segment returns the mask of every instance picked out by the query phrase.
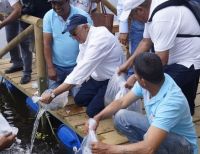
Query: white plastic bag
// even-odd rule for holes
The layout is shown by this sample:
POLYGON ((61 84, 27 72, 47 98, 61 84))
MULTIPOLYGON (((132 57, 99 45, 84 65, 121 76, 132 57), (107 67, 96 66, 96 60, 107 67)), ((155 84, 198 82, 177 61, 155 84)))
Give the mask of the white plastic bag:
POLYGON ((116 72, 109 81, 106 91, 104 98, 104 105, 106 106, 112 102, 112 101, 120 98, 124 96, 128 91, 128 89, 126 89, 124 85, 125 85, 126 81, 126 75, 124 74, 118 75, 117 72, 116 72))
POLYGON ((18 128, 14 127, 11 127, 8 122, 3 116, 0 112, 0 135, 4 135, 8 134, 12 132, 12 134, 13 134, 17 135, 18 131, 18 128))
POLYGON ((94 130, 93 129, 94 125, 96 125, 96 121, 94 119, 90 118, 89 121, 89 131, 87 136, 85 137, 84 138, 81 144, 81 146, 79 150, 74 153, 77 154, 92 154, 91 149, 91 143, 93 142, 97 142, 97 138, 94 130))
MULTIPOLYGON (((43 105, 46 109, 51 110, 57 110, 64 107, 68 102, 68 97, 69 91, 66 91, 57 96, 48 104, 42 104, 42 107, 43 105)), ((36 96, 32 96, 32 99, 34 103, 38 102, 41 98, 42 97, 36 96)), ((50 94, 52 91, 52 89, 48 89, 44 91, 42 95, 45 94, 50 94)))

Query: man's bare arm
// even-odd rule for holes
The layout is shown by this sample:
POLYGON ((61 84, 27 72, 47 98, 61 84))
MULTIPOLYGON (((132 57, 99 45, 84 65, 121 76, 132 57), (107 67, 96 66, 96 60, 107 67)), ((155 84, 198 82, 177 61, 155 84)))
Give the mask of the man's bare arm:
POLYGON ((21 2, 16 2, 12 7, 13 10, 12 11, 0 24, 0 29, 5 26, 18 19, 21 15, 21 11, 22 7, 20 3, 21 2))

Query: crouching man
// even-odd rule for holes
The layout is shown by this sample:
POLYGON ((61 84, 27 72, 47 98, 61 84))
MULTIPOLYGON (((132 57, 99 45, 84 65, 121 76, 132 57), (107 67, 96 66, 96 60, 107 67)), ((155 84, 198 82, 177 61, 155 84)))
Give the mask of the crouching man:
POLYGON ((75 103, 80 106, 87 106, 86 112, 90 118, 92 117, 101 111, 104 107, 104 97, 107 86, 109 80, 115 72, 116 68, 122 64, 124 58, 122 49, 120 44, 115 36, 111 33, 104 27, 96 27, 92 26, 87 23, 87 17, 77 14, 71 17, 68 25, 66 31, 69 31, 70 35, 80 43, 79 47, 80 51, 77 60, 77 65, 73 70, 66 78, 63 84, 58 87, 52 91, 52 93, 47 95, 43 95, 41 101, 44 103, 48 103, 55 97, 63 92, 71 89, 75 85, 82 85, 79 91, 75 97, 75 103))
MULTIPOLYGON (((130 92, 122 98, 113 102, 93 118, 98 122, 94 129, 98 126, 99 121, 108 117, 114 115, 114 123, 117 129, 129 139, 132 143, 124 145, 108 145, 100 142, 92 143, 92 154, 103 154, 107 153, 112 154, 132 154, 136 153, 141 154, 150 154, 154 153, 159 154, 198 154, 197 138, 190 113, 188 102, 181 90, 170 76, 163 73, 163 69, 161 60, 156 54, 150 53, 142 53, 135 58, 134 65, 135 74, 137 81, 130 92), (127 108, 133 101, 143 97, 146 115, 127 110, 127 108)), ((85 130, 89 130, 87 126, 85 130)))

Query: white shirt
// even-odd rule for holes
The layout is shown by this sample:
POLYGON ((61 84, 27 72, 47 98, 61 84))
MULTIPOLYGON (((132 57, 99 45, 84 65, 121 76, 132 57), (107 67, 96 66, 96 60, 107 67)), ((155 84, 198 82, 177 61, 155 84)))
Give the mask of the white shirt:
POLYGON ((85 43, 79 45, 80 51, 77 60, 77 65, 74 69, 67 77, 64 82, 64 83, 71 84, 80 85, 85 81, 91 76, 94 80, 99 81, 103 81, 111 78, 115 71, 117 67, 121 65, 124 61, 123 59, 124 59, 123 51, 119 42, 117 38, 112 34, 104 27, 95 27, 91 26, 86 40, 85 43))
POLYGON ((123 1, 125 0, 118 0, 117 7, 117 15, 119 23, 119 33, 128 33, 128 19, 124 21, 120 21, 119 18, 120 20, 120 16, 123 10, 123 1))
POLYGON ((7 13, 11 13, 12 11, 12 6, 16 3, 20 1, 18 0, 0 0, 0 12, 7 13))
MULTIPOLYGON (((145 28, 143 37, 146 38, 151 38, 152 42, 154 43, 155 51, 160 52, 164 51, 169 50, 169 55, 168 64, 172 64, 175 63, 183 65, 188 68, 193 64, 194 64, 195 69, 200 69, 200 38, 198 37, 186 38, 179 38, 175 36, 178 34, 187 34, 200 35, 200 27, 195 17, 189 9, 183 6, 178 6, 180 7, 171 6, 173 7, 168 7, 157 12, 154 16, 152 22, 148 23, 145 24, 145 28)), ((166 1, 167 0, 153 0, 151 6, 150 11, 150 15, 156 6, 166 1)))

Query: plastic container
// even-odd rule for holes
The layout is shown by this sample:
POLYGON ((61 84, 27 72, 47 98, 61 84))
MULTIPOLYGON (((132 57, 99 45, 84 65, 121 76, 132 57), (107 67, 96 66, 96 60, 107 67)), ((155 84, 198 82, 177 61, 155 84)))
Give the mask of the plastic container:
POLYGON ((58 138, 61 142, 66 148, 67 149, 71 149, 69 150, 73 151, 73 149, 79 149, 81 144, 80 141, 80 140, 78 136, 73 130, 66 126, 67 125, 62 124, 62 126, 61 124, 57 131, 57 134, 58 138))
POLYGON ((11 83, 7 80, 6 81, 5 79, 4 84, 9 91, 12 92, 16 90, 17 88, 11 83))
POLYGON ((35 113, 37 113, 39 110, 39 105, 38 104, 33 102, 32 98, 28 97, 26 99, 26 104, 31 110, 32 111, 35 113))

